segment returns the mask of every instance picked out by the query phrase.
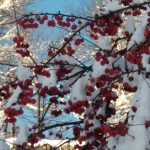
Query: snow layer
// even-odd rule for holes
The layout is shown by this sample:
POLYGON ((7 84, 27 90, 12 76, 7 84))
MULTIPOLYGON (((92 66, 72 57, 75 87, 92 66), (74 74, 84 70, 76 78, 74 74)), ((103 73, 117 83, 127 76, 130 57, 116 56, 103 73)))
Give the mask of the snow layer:
POLYGON ((135 29, 135 24, 134 17, 132 16, 126 16, 127 20, 126 18, 125 25, 125 31, 127 31, 131 34, 132 33, 134 33, 135 29))
POLYGON ((105 9, 106 12, 113 11, 117 11, 115 10, 121 9, 121 4, 120 6, 119 1, 111 1, 113 2, 108 2, 105 9))
POLYGON ((8 144, 4 141, 3 142, 4 138, 0 137, 0 149, 3 150, 10 150, 10 148, 8 144))
POLYGON ((13 106, 11 105, 15 103, 18 101, 19 94, 21 94, 22 90, 20 87, 21 86, 17 86, 17 87, 14 91, 12 95, 8 100, 7 105, 6 103, 6 108, 13 106))
MULTIPOLYGON (((35 143, 36 146, 39 145, 49 144, 54 147, 60 147, 58 146, 66 142, 66 145, 68 140, 51 140, 47 139, 43 139, 40 141, 36 144, 35 143)), ((75 146, 77 144, 79 144, 78 141, 71 141, 69 142, 70 146, 74 147, 72 146, 75 146)), ((84 142, 83 143, 84 145, 84 142)))
POLYGON ((145 40, 144 31, 147 24, 147 20, 148 18, 147 13, 148 11, 149 13, 150 9, 147 9, 147 10, 143 16, 143 19, 142 17, 141 22, 137 27, 132 37, 131 38, 131 39, 128 45, 128 50, 130 48, 135 44, 141 44, 139 43, 145 40))
POLYGON ((102 36, 98 39, 98 41, 97 42, 99 46, 101 49, 110 50, 111 48, 111 46, 107 38, 102 36))
POLYGON ((19 63, 17 70, 16 75, 17 73, 17 76, 20 81, 24 80, 29 79, 32 75, 31 71, 27 68, 20 64, 19 63))
POLYGON ((129 128, 128 133, 129 134, 124 137, 117 137, 113 138, 109 139, 109 145, 110 149, 113 149, 113 146, 117 146, 115 150, 143 150, 147 148, 148 149, 150 148, 149 143, 150 136, 148 130, 145 126, 144 124, 145 122, 150 120, 150 112, 149 114, 150 108, 150 100, 149 102, 150 94, 150 90, 149 86, 150 84, 150 80, 149 78, 146 82, 143 78, 144 77, 140 77, 139 80, 139 85, 138 90, 135 95, 132 101, 131 106, 135 106, 137 107, 137 111, 135 114, 131 109, 131 112, 129 114, 130 117, 128 122, 129 124, 129 128), (114 139, 116 138, 116 140, 114 139))
POLYGON ((105 74, 105 69, 108 68, 108 65, 101 65, 100 62, 95 61, 93 67, 92 77, 96 78, 97 77, 102 76, 100 75, 105 74))
POLYGON ((17 136, 16 143, 16 144, 21 145, 26 142, 28 141, 29 132, 28 128, 24 126, 20 126, 19 132, 17 136))
POLYGON ((57 81, 56 72, 54 68, 53 68, 48 72, 50 73, 50 77, 43 76, 39 75, 38 77, 39 83, 43 84, 42 85, 42 87, 48 86, 49 88, 53 86, 57 86, 57 81))
POLYGON ((85 88, 88 81, 88 77, 86 76, 84 77, 83 77, 79 79, 78 80, 74 85, 71 92, 71 99, 76 100, 76 99, 81 100, 86 100, 85 88))

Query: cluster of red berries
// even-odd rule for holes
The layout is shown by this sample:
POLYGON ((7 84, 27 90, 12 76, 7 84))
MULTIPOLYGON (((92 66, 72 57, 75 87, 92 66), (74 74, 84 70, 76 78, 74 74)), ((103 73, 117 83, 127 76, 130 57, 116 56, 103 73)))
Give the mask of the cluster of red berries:
POLYGON ((91 84, 87 84, 85 88, 86 88, 86 94, 87 96, 91 96, 91 94, 95 91, 94 84, 93 85, 91 84))
POLYGON ((41 16, 37 16, 36 19, 39 23, 40 24, 44 24, 45 21, 48 20, 48 16, 47 15, 43 15, 41 18, 41 16))
POLYGON ((148 128, 150 127, 150 121, 145 121, 145 127, 148 128))
POLYGON ((32 144, 30 145, 33 145, 38 142, 38 134, 36 133, 31 133, 28 139, 28 142, 32 144))
POLYGON ((130 92, 136 92, 137 91, 137 87, 135 86, 131 87, 128 83, 124 82, 126 83, 123 83, 124 90, 130 92))
POLYGON ((138 49, 133 49, 123 57, 125 57, 125 59, 126 59, 130 62, 134 64, 140 64, 142 60, 141 58, 141 54, 140 56, 139 53, 142 54, 140 53, 141 51, 138 53, 137 50, 138 49))
POLYGON ((25 29, 30 28, 38 28, 39 24, 44 24, 45 22, 46 21, 47 21, 47 25, 50 27, 55 27, 57 23, 57 25, 65 28, 71 28, 73 31, 77 29, 79 27, 77 26, 82 24, 81 20, 79 20, 75 23, 74 23, 76 19, 73 17, 65 17, 61 15, 56 15, 58 14, 54 15, 52 16, 54 16, 53 19, 49 20, 48 21, 48 17, 49 16, 45 15, 41 17, 40 15, 35 18, 29 17, 25 17, 27 18, 22 19, 17 22, 18 24, 19 25, 25 29))
POLYGON ((119 68, 109 69, 107 68, 105 71, 105 73, 112 76, 113 75, 118 75, 120 73, 120 69, 119 68))
POLYGON ((19 104, 21 105, 34 104, 36 103, 36 100, 35 99, 23 98, 21 99, 19 99, 19 104))
POLYGON ((40 94, 39 92, 40 96, 45 97, 46 95, 47 94, 51 96, 56 95, 57 95, 61 94, 60 89, 59 91, 58 87, 54 87, 56 86, 48 88, 46 85, 45 87, 44 87, 40 89, 40 94))
POLYGON ((72 56, 74 53, 75 52, 72 46, 70 45, 69 45, 65 48, 67 49, 62 49, 61 52, 62 55, 65 55, 72 56))
POLYGON ((62 134, 60 133, 56 133, 56 137, 59 139, 62 139, 62 134))
POLYGON ((1 98, 4 98, 5 100, 9 98, 11 96, 10 92, 9 87, 8 85, 3 85, 0 89, 0 94, 1 98))
POLYGON ((49 77, 50 77, 50 74, 48 70, 43 70, 45 69, 41 66, 37 66, 34 70, 34 73, 38 75, 49 77))
POLYGON ((50 103, 57 104, 58 104, 58 101, 56 97, 52 97, 49 99, 50 103))
POLYGON ((73 70, 68 68, 62 67, 61 66, 58 70, 57 68, 56 75, 58 79, 63 79, 61 78, 65 77, 65 75, 70 73, 70 72, 73 70))
POLYGON ((41 89, 39 93, 41 95, 39 96, 46 97, 46 95, 48 91, 49 90, 47 86, 46 86, 42 88, 41 89))
POLYGON ((99 61, 101 65, 104 65, 109 64, 108 56, 107 58, 106 56, 101 54, 102 53, 97 52, 95 56, 95 59, 98 63, 99 61))
POLYGON ((75 40, 74 44, 77 46, 78 46, 84 42, 84 39, 83 38, 79 38, 75 40))
POLYGON ((98 40, 99 37, 98 34, 92 33, 90 33, 90 38, 96 40, 98 40))
POLYGON ((55 49, 50 49, 52 50, 49 50, 47 54, 48 54, 49 57, 53 57, 56 53, 55 49))
POLYGON ((23 81, 19 81, 18 84, 21 88, 21 89, 25 90, 23 89, 27 89, 28 88, 28 89, 28 90, 32 91, 32 89, 29 89, 28 87, 33 83, 32 82, 32 80, 31 79, 27 79, 23 81))
POLYGON ((116 135, 124 136, 128 133, 128 129, 126 124, 122 122, 119 122, 118 125, 114 126, 115 127, 110 127, 103 124, 102 126, 101 124, 100 131, 101 133, 105 134, 109 134, 111 136, 118 136, 116 135))
POLYGON ((49 20, 47 24, 49 27, 55 27, 56 25, 55 20, 49 20))
POLYGON ((25 18, 17 22, 18 24, 19 25, 25 29, 30 28, 38 28, 38 24, 36 22, 35 24, 35 19, 33 18, 25 18))
POLYGON ((104 101, 106 102, 110 102, 111 100, 116 101, 118 97, 118 96, 113 93, 115 92, 111 92, 113 91, 108 89, 106 90, 107 89, 103 90, 102 94, 103 94, 104 101))
MULTIPOLYGON (((70 26, 70 22, 65 21, 63 19, 65 18, 61 15, 55 15, 55 17, 54 17, 57 22, 57 23, 59 26, 69 28, 70 26)), ((69 19, 67 20, 69 21, 69 19)))
POLYGON ((141 10, 139 9, 135 9, 135 10, 131 12, 132 11, 126 11, 125 10, 124 15, 128 16, 132 15, 133 16, 140 16, 141 14, 141 10))
POLYGON ((36 28, 34 29, 38 28, 38 22, 40 24, 44 24, 45 21, 48 20, 48 16, 46 15, 42 16, 43 17, 39 16, 35 17, 37 18, 27 17, 25 18, 20 20, 16 23, 19 23, 17 24, 23 27, 25 29, 30 28, 34 28, 32 29, 36 28))
POLYGON ((80 136, 80 132, 81 128, 77 126, 74 126, 73 131, 73 133, 76 139, 77 138, 80 136))
POLYGON ((84 126, 84 128, 82 128, 86 131, 89 131, 91 127, 95 126, 94 125, 94 123, 90 123, 87 121, 85 121, 84 126))
POLYGON ((89 106, 89 102, 86 100, 77 100, 74 102, 72 103, 70 100, 68 101, 69 107, 64 109, 64 112, 67 113, 74 112, 80 115, 84 112, 85 112, 85 108, 88 108, 89 106))
POLYGON ((150 22, 146 27, 144 33, 145 37, 150 37, 150 22))
POLYGON ((52 110, 51 113, 53 116, 57 117, 62 114, 62 111, 59 109, 55 109, 57 110, 52 110))
POLYGON ((122 1, 120 2, 126 6, 131 4, 133 0, 121 0, 122 1))
POLYGON ((60 93, 60 89, 59 91, 58 87, 54 86, 52 87, 50 87, 48 93, 48 94, 52 96, 53 95, 59 95, 60 93))
MULTIPOLYGON (((120 16, 118 15, 113 14, 108 17, 103 16, 101 17, 96 18, 96 27, 94 23, 95 22, 90 22, 92 23, 88 22, 88 23, 90 27, 92 32, 95 33, 99 34, 103 36, 108 35, 108 36, 112 36, 116 34, 118 30, 118 29, 122 23, 123 22, 120 16)), ((97 40, 97 35, 95 35, 94 39, 97 40)))
POLYGON ((137 111, 137 107, 133 106, 131 108, 134 113, 137 111))
POLYGON ((104 92, 105 89, 102 87, 105 87, 103 86, 112 81, 112 78, 110 76, 106 75, 101 75, 100 77, 96 78, 96 82, 97 88, 101 88, 100 91, 101 93, 104 92))
POLYGON ((6 117, 5 122, 9 123, 13 123, 16 122, 16 118, 15 117, 24 113, 23 112, 22 108, 21 108, 18 110, 14 108, 9 107, 5 109, 4 112, 7 116, 7 119, 6 117))
POLYGON ((29 44, 25 44, 24 39, 23 37, 17 36, 19 37, 15 37, 14 36, 13 41, 16 45, 16 49, 17 47, 16 52, 17 53, 19 54, 23 57, 28 57, 30 54, 29 50, 28 52, 29 44))
MULTIPOLYGON (((36 143, 37 143, 39 139, 41 139, 45 138, 45 135, 41 133, 31 133, 29 136, 28 141, 32 146, 36 143)), ((24 142, 25 145, 23 146, 26 146, 26 144, 24 142)))

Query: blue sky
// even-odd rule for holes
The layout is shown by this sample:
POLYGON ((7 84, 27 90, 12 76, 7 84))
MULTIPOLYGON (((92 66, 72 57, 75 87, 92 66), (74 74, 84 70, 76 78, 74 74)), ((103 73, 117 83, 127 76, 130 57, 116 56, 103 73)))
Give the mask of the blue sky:
MULTIPOLYGON (((59 11, 64 13, 68 13, 70 10, 71 9, 78 9, 79 6, 81 6, 81 4, 85 3, 85 0, 38 0, 38 2, 34 4, 29 5, 28 9, 30 10, 28 11, 33 10, 44 12, 53 12, 51 13, 55 12, 54 13, 59 11)), ((88 1, 90 0, 86 0, 86 2, 88 1)))

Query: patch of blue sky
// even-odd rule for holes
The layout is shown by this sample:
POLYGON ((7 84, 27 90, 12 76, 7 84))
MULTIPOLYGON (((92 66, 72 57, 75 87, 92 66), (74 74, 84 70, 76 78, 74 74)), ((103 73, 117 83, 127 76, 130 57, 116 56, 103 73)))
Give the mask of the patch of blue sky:
POLYGON ((84 0, 40 0, 36 3, 30 4, 28 7, 28 11, 32 11, 47 12, 56 13, 58 12, 69 13, 67 12, 71 10, 69 9, 78 9, 79 5, 80 7, 82 2, 85 3, 84 0))
MULTIPOLYGON (((79 121, 79 119, 72 113, 65 115, 67 114, 63 113, 61 115, 57 117, 53 117, 53 118, 47 116, 46 119, 45 124, 46 126, 49 125, 47 126, 51 125, 62 124, 66 122, 70 122, 79 121)), ((55 133, 54 136, 58 131, 63 134, 63 138, 65 139, 66 138, 73 138, 73 134, 72 129, 73 125, 68 126, 60 127, 50 129, 49 132, 55 133), (66 127, 70 127, 68 128, 66 130, 66 127)), ((53 139, 55 137, 53 136, 49 136, 49 139, 53 139)), ((46 130, 45 134, 48 136, 48 132, 46 130)))

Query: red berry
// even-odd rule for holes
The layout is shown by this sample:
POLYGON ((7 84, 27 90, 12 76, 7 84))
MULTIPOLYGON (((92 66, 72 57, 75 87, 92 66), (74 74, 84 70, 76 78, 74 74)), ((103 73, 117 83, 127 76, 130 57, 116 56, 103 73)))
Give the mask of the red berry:
POLYGON ((53 27, 55 27, 55 21, 53 20, 49 20, 48 22, 48 26, 53 27))

